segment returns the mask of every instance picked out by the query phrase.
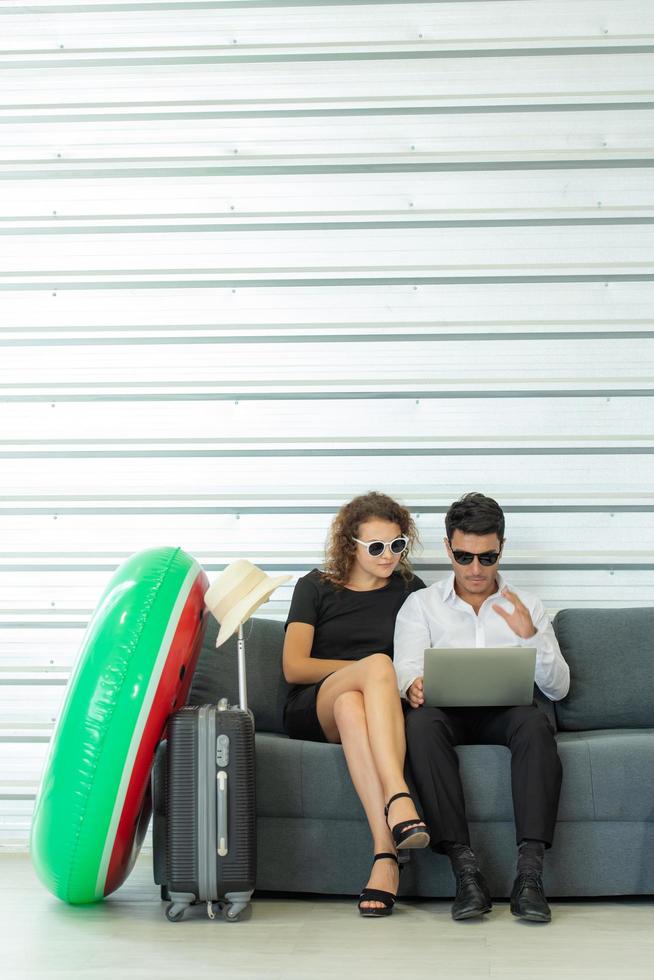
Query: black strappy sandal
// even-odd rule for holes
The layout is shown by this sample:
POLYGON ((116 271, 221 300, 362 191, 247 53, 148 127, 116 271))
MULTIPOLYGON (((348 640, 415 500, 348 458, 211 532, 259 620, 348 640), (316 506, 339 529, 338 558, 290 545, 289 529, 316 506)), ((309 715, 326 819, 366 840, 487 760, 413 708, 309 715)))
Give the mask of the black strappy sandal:
MULTIPOLYGON (((364 888, 359 897, 358 907, 361 915, 365 917, 384 917, 392 914, 397 895, 386 891, 372 888, 364 888), (362 903, 367 901, 374 901, 383 902, 384 908, 374 907, 363 908, 362 903)), ((402 869, 399 863, 397 856, 389 852, 383 852, 374 855, 373 864, 380 859, 390 859, 395 861, 398 865, 400 873, 402 869)))
MULTIPOLYGON (((426 824, 418 819, 399 822, 390 829, 397 848, 423 848, 429 845, 430 837, 426 824)), ((393 802, 399 798, 405 797, 412 799, 410 794, 406 792, 400 792, 391 797, 383 810, 387 819, 389 810, 393 802)))

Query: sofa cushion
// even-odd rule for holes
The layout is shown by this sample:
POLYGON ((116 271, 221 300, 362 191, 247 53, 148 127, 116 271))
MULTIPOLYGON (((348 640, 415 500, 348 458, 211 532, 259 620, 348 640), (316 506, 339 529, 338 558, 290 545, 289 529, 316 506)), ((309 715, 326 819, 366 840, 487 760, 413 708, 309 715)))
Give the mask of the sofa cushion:
POLYGON ((364 813, 350 779, 341 745, 290 739, 284 736, 261 733, 256 736, 257 794, 257 811, 259 815, 327 819, 365 820, 364 813))
MULTIPOLYGON (((282 653, 284 637, 283 624, 278 621, 260 618, 247 621, 243 629, 244 634, 248 704, 253 713, 257 730, 281 733, 283 729, 283 710, 289 686, 284 679, 282 669, 282 653)), ((233 704, 239 704, 238 682, 237 637, 233 636, 219 648, 214 647, 219 626, 214 617, 210 616, 201 652, 197 664, 189 697, 189 704, 214 703, 224 696, 233 704)))
POLYGON ((570 667, 571 679, 569 695, 555 705, 558 729, 570 731, 615 728, 654 727, 654 608, 609 610, 594 609, 582 610, 562 610, 555 616, 554 627, 563 654, 570 667))
MULTIPOLYGON (((568 762, 578 752, 584 753, 589 781, 588 790, 579 780, 574 792, 583 791, 591 807, 589 819, 605 821, 651 821, 654 814, 654 729, 608 729, 581 733, 561 733, 557 739, 564 770, 564 788, 569 788, 574 781, 568 762)), ((560 818, 566 819, 565 814, 560 813, 560 818)))

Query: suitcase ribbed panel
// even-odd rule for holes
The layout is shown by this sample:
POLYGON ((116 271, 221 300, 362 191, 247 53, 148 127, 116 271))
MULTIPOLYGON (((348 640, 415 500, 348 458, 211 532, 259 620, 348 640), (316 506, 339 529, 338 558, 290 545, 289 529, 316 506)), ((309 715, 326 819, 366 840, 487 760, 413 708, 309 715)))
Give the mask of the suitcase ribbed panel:
POLYGON ((171 717, 169 724, 166 790, 167 834, 167 882, 170 890, 198 894, 197 789, 198 783, 197 721, 198 708, 186 706, 171 717))
POLYGON ((229 763, 225 770, 228 774, 228 819, 229 851, 227 856, 218 858, 218 883, 221 894, 232 891, 246 891, 254 888, 256 868, 256 822, 254 728, 251 716, 246 712, 236 709, 225 711, 217 711, 216 731, 227 735, 230 740, 230 754, 229 763))
POLYGON ((157 746, 151 777, 153 836, 153 871, 155 884, 165 885, 167 881, 166 855, 167 851, 166 786, 167 742, 163 741, 157 746))

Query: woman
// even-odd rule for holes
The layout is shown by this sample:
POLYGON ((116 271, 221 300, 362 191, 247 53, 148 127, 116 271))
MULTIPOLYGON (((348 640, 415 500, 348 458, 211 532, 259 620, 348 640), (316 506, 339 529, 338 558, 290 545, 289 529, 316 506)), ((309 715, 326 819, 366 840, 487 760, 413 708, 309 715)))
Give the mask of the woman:
POLYGON ((403 776, 405 745, 404 722, 392 659, 395 618, 407 595, 425 585, 411 570, 406 554, 418 535, 409 511, 387 496, 375 491, 344 504, 332 523, 324 571, 314 570, 297 581, 287 621, 283 656, 284 678, 294 686, 287 699, 283 718, 287 734, 292 738, 341 743, 352 780, 361 801, 371 829, 375 853, 371 875, 358 903, 362 916, 377 917, 391 914, 400 881, 397 848, 424 847, 430 842, 427 828, 418 815, 403 776))

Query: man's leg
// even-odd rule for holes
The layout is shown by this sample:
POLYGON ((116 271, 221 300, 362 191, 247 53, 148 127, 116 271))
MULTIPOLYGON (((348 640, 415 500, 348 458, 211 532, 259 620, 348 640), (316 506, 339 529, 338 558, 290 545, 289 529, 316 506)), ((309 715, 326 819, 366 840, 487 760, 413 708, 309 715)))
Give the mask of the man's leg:
POLYGON ((423 706, 419 708, 409 708, 406 717, 407 756, 430 832, 432 849, 442 851, 442 842, 447 841, 469 844, 469 835, 465 812, 465 804, 459 772, 459 762, 454 746, 463 740, 464 732, 457 713, 437 708, 423 706))
POLYGON ((450 859, 456 882, 456 895, 451 915, 458 920, 480 915, 492 909, 490 895, 470 845, 464 798, 459 771, 459 760, 454 746, 466 740, 470 710, 457 711, 423 706, 417 709, 409 708, 406 717, 407 757, 431 837, 433 850, 446 854, 450 859))
POLYGON ((550 921, 551 913, 544 894, 542 880, 542 865, 544 852, 552 844, 558 808, 562 776, 562 770, 552 726, 544 712, 535 705, 508 708, 488 709, 478 731, 479 742, 507 745, 511 752, 511 776, 517 843, 519 848, 517 874, 512 893, 511 910, 515 915, 534 921, 550 921))

